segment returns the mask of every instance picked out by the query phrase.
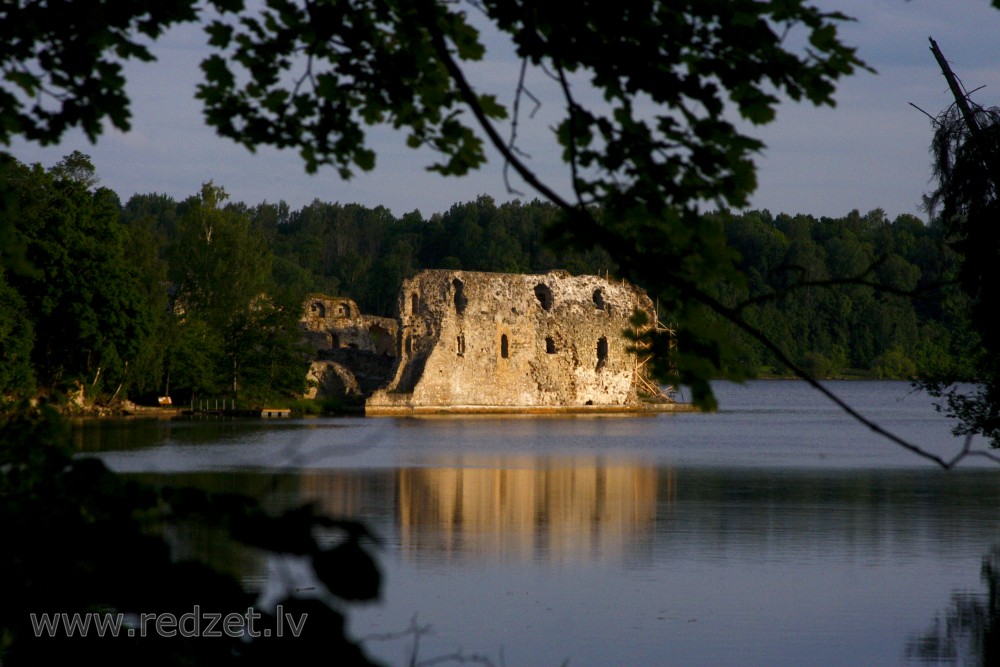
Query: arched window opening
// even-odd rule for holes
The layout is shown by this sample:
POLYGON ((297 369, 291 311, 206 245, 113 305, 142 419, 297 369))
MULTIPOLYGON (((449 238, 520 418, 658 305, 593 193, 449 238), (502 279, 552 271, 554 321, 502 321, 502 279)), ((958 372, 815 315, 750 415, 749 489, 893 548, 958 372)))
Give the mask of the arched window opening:
POLYGON ((350 305, 344 303, 341 307, 341 313, 344 317, 348 318, 352 317, 350 305))
POLYGON ((556 347, 554 339, 550 336, 545 338, 546 350, 546 354, 556 354, 556 347))
POLYGON ((505 359, 509 358, 509 347, 508 338, 506 334, 502 334, 500 341, 500 354, 501 358, 505 359))
POLYGON ((419 306, 419 294, 415 292, 411 296, 410 302, 411 300, 410 306, 411 314, 416 314, 418 310, 419 306))
POLYGON ((405 337, 405 344, 404 348, 407 355, 410 355, 412 352, 412 340, 410 336, 405 337))
POLYGON ((602 310, 605 308, 605 302, 602 288, 596 288, 593 293, 593 301, 596 308, 602 310))
POLYGON ((326 318, 326 306, 321 302, 317 301, 312 303, 311 310, 317 317, 322 318, 326 318))
POLYGON ((608 356, 608 345, 606 337, 601 337, 597 342, 597 363, 596 370, 600 371, 606 364, 608 356))
POLYGON ((457 314, 462 315, 467 304, 467 299, 464 295, 464 284, 460 279, 456 278, 451 282, 454 290, 454 303, 457 314))
POLYGON ((535 295, 544 311, 548 311, 551 310, 553 303, 553 298, 551 289, 546 284, 540 283, 534 287, 534 291, 535 295))

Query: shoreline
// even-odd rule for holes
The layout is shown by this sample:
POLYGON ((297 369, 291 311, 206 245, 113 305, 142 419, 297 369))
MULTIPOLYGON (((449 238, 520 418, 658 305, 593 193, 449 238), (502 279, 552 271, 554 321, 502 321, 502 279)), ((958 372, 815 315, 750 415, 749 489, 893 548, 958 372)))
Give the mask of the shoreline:
POLYGON ((634 405, 585 405, 563 406, 515 405, 506 406, 476 405, 409 406, 399 405, 365 405, 364 417, 400 417, 466 415, 598 415, 606 414, 633 415, 696 412, 699 411, 691 403, 653 403, 634 405))

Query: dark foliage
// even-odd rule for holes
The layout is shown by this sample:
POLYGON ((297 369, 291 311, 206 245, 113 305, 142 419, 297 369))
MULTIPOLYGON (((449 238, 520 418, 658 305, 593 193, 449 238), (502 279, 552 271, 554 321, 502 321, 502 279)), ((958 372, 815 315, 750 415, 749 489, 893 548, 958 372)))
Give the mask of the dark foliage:
POLYGON ((947 240, 962 259, 958 273, 959 282, 971 301, 970 315, 973 328, 979 338, 979 347, 973 351, 972 361, 978 386, 971 392, 955 385, 956 377, 946 372, 932 378, 924 385, 934 394, 943 399, 943 409, 959 421, 953 431, 958 435, 980 434, 988 438, 992 447, 1000 447, 1000 329, 996 326, 995 317, 1000 308, 1000 292, 995 288, 1000 282, 1000 131, 1000 108, 982 108, 966 101, 970 113, 966 116, 954 105, 935 119, 935 132, 932 144, 933 164, 939 187, 928 197, 928 204, 939 209, 947 234, 947 240))
POLYGON ((382 577, 370 552, 376 541, 360 523, 319 516, 308 506, 275 517, 266 513, 253 498, 210 494, 190 488, 154 488, 110 472, 98 459, 73 457, 66 424, 51 408, 24 409, 6 417, 0 425, 0 526, 6 545, 0 552, 0 579, 5 598, 0 613, 0 658, 4 665, 65 664, 79 662, 109 665, 180 665, 273 664, 277 661, 307 662, 322 654, 338 665, 371 665, 360 646, 346 635, 344 624, 345 603, 378 599, 382 577), (263 636, 185 636, 175 624, 158 633, 152 624, 140 625, 141 614, 173 615, 176 620, 193 611, 244 615, 257 601, 234 579, 198 562, 175 562, 162 528, 189 522, 218 526, 229 539, 273 554, 294 554, 307 558, 327 593, 318 599, 281 599, 280 612, 303 624, 298 638, 287 631, 278 638, 274 609, 257 609, 261 616, 251 628, 263 636), (36 633, 31 614, 44 614, 125 614, 120 636, 100 636, 92 629, 85 638, 64 632, 36 633), (317 530, 338 536, 331 545, 317 541, 317 530))

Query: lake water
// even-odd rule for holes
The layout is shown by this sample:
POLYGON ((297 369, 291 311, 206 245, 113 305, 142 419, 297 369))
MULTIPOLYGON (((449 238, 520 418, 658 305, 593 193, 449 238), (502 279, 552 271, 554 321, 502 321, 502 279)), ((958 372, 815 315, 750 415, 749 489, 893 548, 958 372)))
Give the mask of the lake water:
MULTIPOLYGON (((351 635, 366 638, 368 652, 389 664, 406 664, 412 640, 377 638, 417 624, 433 627, 420 641, 420 659, 456 652, 485 655, 498 665, 829 665, 982 664, 982 610, 990 605, 982 568, 1000 542, 1000 465, 970 457, 954 471, 943 471, 855 423, 814 390, 796 381, 760 381, 743 385, 718 384, 719 413, 628 417, 479 417, 411 419, 185 420, 89 424, 78 431, 80 449, 99 453, 113 469, 151 478, 253 494, 274 510, 313 501, 332 514, 361 518, 385 541, 379 557, 385 578, 383 601, 349 609, 351 635)), ((928 398, 897 382, 833 382, 829 386, 879 424, 943 456, 958 450, 947 421, 933 411, 928 398)), ((210 538, 179 535, 178 553, 222 561, 267 598, 288 587, 309 588, 295 562, 213 552, 210 538)))

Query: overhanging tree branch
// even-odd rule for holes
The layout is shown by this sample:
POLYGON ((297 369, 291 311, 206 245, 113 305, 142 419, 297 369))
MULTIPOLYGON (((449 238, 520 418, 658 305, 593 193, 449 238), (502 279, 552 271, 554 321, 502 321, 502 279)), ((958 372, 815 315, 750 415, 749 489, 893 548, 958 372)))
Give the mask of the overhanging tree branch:
POLYGON ((463 72, 451 54, 444 36, 437 23, 433 5, 429 8, 424 4, 422 13, 425 19, 425 24, 437 54, 460 91, 463 100, 472 112, 481 128, 494 146, 528 184, 545 197, 571 215, 586 215, 585 211, 571 204, 539 179, 509 148, 480 105, 478 98, 468 82, 463 72))
MULTIPOLYGON (((747 322, 737 310, 728 307, 671 271, 666 271, 663 283, 672 287, 691 300, 701 303, 736 326, 762 345, 798 377, 818 391, 854 420, 909 452, 949 470, 968 456, 982 456, 1000 464, 1000 457, 987 452, 971 449, 971 438, 967 438, 961 451, 951 458, 947 459, 906 440, 866 417, 790 359, 782 348, 761 331, 747 322)), ((604 229, 585 207, 572 205, 539 179, 520 159, 502 139, 481 107, 475 93, 449 50, 444 36, 434 20, 427 20, 427 27, 437 53, 458 87, 463 99, 496 149, 527 183, 566 212, 575 224, 583 227, 582 233, 590 235, 596 244, 604 247, 616 257, 628 257, 635 251, 626 247, 620 238, 604 229)), ((433 12, 425 11, 425 16, 433 16, 433 12)))

